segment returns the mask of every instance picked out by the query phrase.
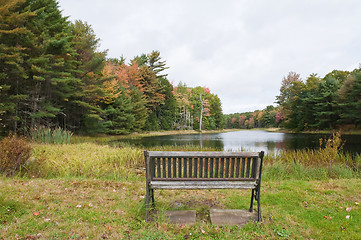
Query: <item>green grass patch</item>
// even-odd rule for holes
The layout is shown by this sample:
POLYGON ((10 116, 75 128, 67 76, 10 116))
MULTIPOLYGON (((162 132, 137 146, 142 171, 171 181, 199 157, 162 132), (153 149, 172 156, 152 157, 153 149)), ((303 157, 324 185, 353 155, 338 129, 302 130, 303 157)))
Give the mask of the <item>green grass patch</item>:
POLYGON ((291 180, 275 181, 264 181, 261 194, 263 225, 249 222, 243 229, 236 226, 216 226, 210 223, 206 217, 197 219, 197 223, 192 226, 181 226, 169 224, 163 216, 165 210, 194 209, 199 213, 205 214, 211 208, 230 208, 248 209, 250 200, 250 191, 244 190, 206 190, 156 191, 156 207, 159 213, 152 216, 156 219, 148 223, 144 222, 144 179, 125 181, 115 181, 84 179, 31 179, 1 178, 0 192, 7 192, 6 196, 1 197, 2 222, 0 224, 0 239, 33 238, 51 239, 55 238, 76 239, 94 238, 125 239, 258 239, 358 239, 360 230, 361 214, 359 199, 361 199, 361 179, 340 179, 317 181, 291 180))

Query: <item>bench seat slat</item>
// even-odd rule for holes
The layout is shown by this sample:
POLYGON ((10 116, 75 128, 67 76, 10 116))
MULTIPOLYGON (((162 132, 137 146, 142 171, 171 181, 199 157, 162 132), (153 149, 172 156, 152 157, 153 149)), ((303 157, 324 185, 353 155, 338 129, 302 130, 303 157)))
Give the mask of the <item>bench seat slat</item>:
POLYGON ((148 151, 149 157, 204 157, 202 158, 209 157, 240 157, 238 156, 247 157, 258 157, 260 153, 256 152, 210 152, 212 151, 206 152, 181 152, 161 151, 148 151))
POLYGON ((197 181, 197 180, 209 182, 214 181, 255 181, 258 179, 252 178, 153 178, 152 181, 197 181))
POLYGON ((174 181, 151 181, 149 186, 153 189, 252 189, 256 188, 257 184, 256 181, 244 181, 240 182, 234 181, 198 181, 200 180, 194 181, 176 181, 172 180, 174 181))

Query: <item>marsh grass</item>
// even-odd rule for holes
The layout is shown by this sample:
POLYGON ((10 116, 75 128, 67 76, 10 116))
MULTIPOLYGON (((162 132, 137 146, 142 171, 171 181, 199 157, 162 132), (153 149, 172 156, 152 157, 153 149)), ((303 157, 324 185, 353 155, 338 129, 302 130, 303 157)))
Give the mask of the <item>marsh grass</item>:
POLYGON ((114 148, 107 145, 100 145, 93 143, 80 143, 82 144, 58 145, 37 144, 33 145, 33 156, 32 161, 28 164, 27 175, 47 178, 60 177, 80 177, 89 178, 112 179, 124 179, 131 176, 135 169, 143 167, 143 153, 140 149, 128 147, 120 148, 114 148))
MULTIPOLYGON (((84 143, 61 145, 39 144, 33 144, 33 153, 31 159, 27 164, 23 174, 30 177, 33 176, 46 178, 63 177, 75 177, 117 180, 144 177, 145 172, 144 167, 144 149, 127 144, 118 144, 114 146, 86 142, 84 143)), ((357 166, 361 166, 360 161, 360 156, 352 157, 338 153, 334 161, 330 164, 322 149, 316 150, 288 151, 275 154, 267 154, 264 160, 265 167, 263 173, 263 178, 271 180, 284 179, 319 180, 333 178, 351 178, 360 177, 360 172, 357 166)), ((211 151, 217 149, 205 149, 198 146, 189 145, 187 146, 172 146, 154 147, 147 150, 170 151, 211 151)))
POLYGON ((288 150, 276 153, 270 153, 265 156, 265 165, 267 166, 267 170, 265 170, 265 177, 271 179, 290 179, 288 178, 309 180, 316 179, 341 178, 347 178, 360 177, 361 161, 361 155, 357 154, 353 155, 341 152, 343 144, 340 133, 338 132, 333 134, 331 138, 327 139, 320 139, 320 149, 288 150))
POLYGON ((42 143, 63 144, 70 143, 73 133, 70 131, 62 129, 60 127, 52 129, 53 128, 43 127, 38 127, 40 128, 30 129, 30 137, 35 141, 42 143))

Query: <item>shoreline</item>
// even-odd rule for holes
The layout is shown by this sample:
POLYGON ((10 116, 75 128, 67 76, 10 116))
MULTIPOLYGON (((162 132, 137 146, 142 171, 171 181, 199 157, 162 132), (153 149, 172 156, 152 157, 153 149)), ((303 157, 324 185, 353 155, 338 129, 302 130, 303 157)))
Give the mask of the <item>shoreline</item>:
POLYGON ((116 140, 123 139, 134 139, 146 137, 159 136, 175 135, 198 134, 205 134, 220 133, 233 132, 243 130, 241 129, 223 129, 219 130, 203 130, 202 132, 195 130, 175 130, 163 131, 137 132, 124 135, 74 135, 72 138, 71 143, 87 142, 91 142, 104 143, 116 140))
MULTIPOLYGON (((104 143, 117 140, 124 139, 134 139, 147 137, 158 136, 178 135, 197 134, 203 134, 224 133, 231 132, 244 131, 261 130, 273 133, 308 134, 319 134, 330 135, 338 131, 335 130, 329 130, 307 131, 300 131, 302 132, 292 131, 280 128, 255 128, 251 129, 231 129, 209 130, 203 130, 202 132, 195 130, 177 130, 161 131, 139 132, 132 133, 124 135, 73 135, 71 143, 87 142, 91 142, 104 143)), ((341 135, 361 135, 361 130, 348 130, 346 131, 341 131, 341 135)))

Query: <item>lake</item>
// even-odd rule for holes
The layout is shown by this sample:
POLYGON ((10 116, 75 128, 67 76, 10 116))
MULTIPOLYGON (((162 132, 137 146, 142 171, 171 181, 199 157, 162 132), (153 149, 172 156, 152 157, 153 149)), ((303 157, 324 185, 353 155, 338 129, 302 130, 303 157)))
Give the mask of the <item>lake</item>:
MULTIPOLYGON (((289 149, 289 150, 310 148, 312 149, 319 148, 319 139, 331 137, 329 134, 314 134, 268 132, 263 130, 242 130, 238 131, 221 133, 197 134, 175 135, 158 136, 146 137, 138 139, 130 139, 125 141, 135 145, 142 146, 146 148, 156 146, 165 146, 170 145, 175 146, 194 145, 204 147, 216 148, 221 151, 226 151, 230 150, 234 151, 241 150, 254 151, 277 152, 289 149)), ((341 137, 344 141, 344 151, 352 153, 361 153, 361 135, 344 135, 341 137)))

